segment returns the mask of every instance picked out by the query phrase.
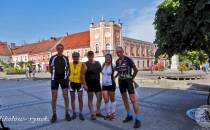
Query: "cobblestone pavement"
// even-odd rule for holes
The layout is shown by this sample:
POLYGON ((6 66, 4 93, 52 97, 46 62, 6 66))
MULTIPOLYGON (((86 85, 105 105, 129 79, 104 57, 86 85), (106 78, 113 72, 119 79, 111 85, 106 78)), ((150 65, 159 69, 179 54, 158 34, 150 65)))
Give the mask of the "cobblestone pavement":
MULTIPOLYGON (((81 121, 78 119, 68 122, 64 120, 64 107, 62 95, 60 89, 59 92, 57 106, 57 111, 58 119, 57 123, 52 124, 48 121, 51 117, 51 110, 50 101, 51 97, 50 88, 50 81, 45 79, 46 80, 29 80, 21 79, 17 80, 0 80, 0 116, 6 120, 5 125, 10 127, 13 130, 79 130, 125 130, 132 129, 133 123, 121 123, 126 114, 118 88, 116 91, 117 109, 117 118, 113 121, 109 121, 102 119, 98 119, 95 121, 90 120, 90 116, 88 111, 87 100, 87 95, 84 91, 84 114, 86 119, 85 121, 81 121), (18 118, 20 120, 13 121, 18 118)), ((206 103, 207 95, 198 93, 194 91, 162 88, 155 88, 151 87, 142 87, 136 89, 137 96, 140 107, 142 121, 142 125, 141 130, 194 130, 201 129, 197 124, 186 117, 185 113, 188 109, 195 108, 206 103)), ((104 104, 102 104, 102 112, 104 112, 104 104)), ((78 109, 78 103, 77 105, 77 111, 78 109)))

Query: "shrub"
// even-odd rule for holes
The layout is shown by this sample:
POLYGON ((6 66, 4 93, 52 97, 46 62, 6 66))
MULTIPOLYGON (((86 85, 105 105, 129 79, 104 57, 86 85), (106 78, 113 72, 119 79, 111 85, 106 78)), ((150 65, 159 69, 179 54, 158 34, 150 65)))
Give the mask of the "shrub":
POLYGON ((25 73, 25 70, 23 69, 16 68, 8 67, 10 68, 5 68, 4 71, 6 74, 21 74, 25 73))
POLYGON ((185 71, 189 70, 188 69, 187 65, 185 64, 181 64, 178 66, 178 70, 182 72, 185 71))

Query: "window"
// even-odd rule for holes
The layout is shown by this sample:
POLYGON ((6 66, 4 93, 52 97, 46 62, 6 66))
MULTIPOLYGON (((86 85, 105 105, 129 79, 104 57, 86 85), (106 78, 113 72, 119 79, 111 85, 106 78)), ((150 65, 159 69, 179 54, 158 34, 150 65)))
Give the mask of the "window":
POLYGON ((144 58, 145 55, 145 50, 146 49, 142 48, 141 53, 144 58))
POLYGON ((143 69, 145 65, 144 61, 143 60, 143 69))
POLYGON ((147 67, 149 67, 149 60, 147 60, 147 67))
POLYGON ((27 56, 25 56, 25 61, 27 61, 27 56))
POLYGON ((49 60, 51 56, 49 52, 48 55, 48 60, 49 60))
POLYGON ((133 57, 134 55, 133 48, 132 46, 130 52, 133 57))
POLYGON ((120 42, 116 42, 116 47, 119 47, 120 46, 120 42))
POLYGON ((97 42, 95 48, 95 53, 99 53, 99 44, 97 42))
POLYGON ((139 56, 139 48, 137 48, 136 51, 136 55, 139 56))
POLYGON ((84 56, 87 56, 87 50, 85 48, 85 52, 84 56))
POLYGON ((138 65, 138 69, 140 66, 140 61, 138 61, 137 63, 138 65))
POLYGON ((106 50, 111 50, 110 45, 108 42, 106 45, 106 50))

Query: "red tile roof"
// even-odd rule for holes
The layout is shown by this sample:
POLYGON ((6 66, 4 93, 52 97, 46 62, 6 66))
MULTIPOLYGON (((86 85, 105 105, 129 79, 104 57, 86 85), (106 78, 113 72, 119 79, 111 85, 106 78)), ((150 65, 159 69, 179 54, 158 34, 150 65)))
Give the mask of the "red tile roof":
MULTIPOLYGON (((26 54, 31 53, 34 48, 35 48, 35 44, 27 44, 25 45, 17 46, 13 49, 12 50, 12 51, 14 55, 21 54, 26 54)), ((36 42, 36 44, 37 44, 37 43, 36 42)))
POLYGON ((13 49, 12 50, 13 54, 17 55, 18 54, 33 54, 43 52, 49 51, 54 45, 55 47, 55 45, 60 38, 55 38, 57 39, 50 39, 41 41, 36 43, 30 44, 19 46, 13 49))
POLYGON ((21 46, 17 46, 16 48, 12 49, 12 53, 15 55, 20 54, 35 54, 43 52, 51 51, 55 51, 55 48, 52 48, 58 43, 60 39, 61 40, 61 44, 63 44, 65 48, 65 49, 74 48, 78 48, 89 47, 90 45, 90 32, 88 31, 84 31, 86 32, 81 32, 72 34, 65 36, 61 39, 62 38, 57 38, 55 39, 53 38, 46 40, 41 41, 36 43, 23 45, 21 46))
POLYGON ((39 42, 31 53, 32 54, 36 54, 37 53, 50 51, 56 44, 60 39, 61 38, 55 38, 57 39, 52 39, 46 40, 39 42))
POLYGON ((12 54, 12 53, 9 46, 8 45, 8 44, 0 42, 0 56, 11 56, 12 54))
POLYGON ((88 47, 90 46, 90 32, 88 31, 84 31, 86 32, 81 32, 72 34, 65 36, 64 37, 62 41, 63 46, 64 44, 65 49, 73 48, 77 48, 88 47))

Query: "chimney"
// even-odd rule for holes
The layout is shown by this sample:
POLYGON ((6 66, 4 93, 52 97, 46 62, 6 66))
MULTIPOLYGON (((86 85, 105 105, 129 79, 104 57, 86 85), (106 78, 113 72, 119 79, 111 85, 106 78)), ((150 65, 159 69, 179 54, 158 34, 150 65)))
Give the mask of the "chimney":
POLYGON ((50 37, 51 40, 56 40, 56 38, 54 37, 50 37))
POLYGON ((121 28, 122 27, 122 23, 119 18, 118 23, 118 24, 121 28))
POLYGON ((10 43, 10 48, 13 49, 16 47, 16 43, 10 43))
POLYGON ((102 22, 104 22, 105 21, 103 15, 100 20, 102 22))

